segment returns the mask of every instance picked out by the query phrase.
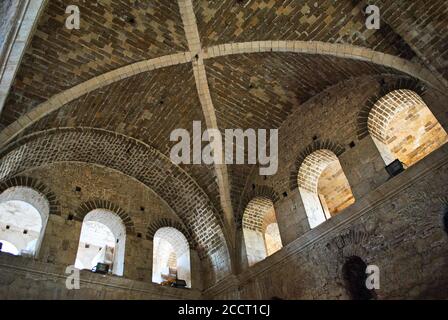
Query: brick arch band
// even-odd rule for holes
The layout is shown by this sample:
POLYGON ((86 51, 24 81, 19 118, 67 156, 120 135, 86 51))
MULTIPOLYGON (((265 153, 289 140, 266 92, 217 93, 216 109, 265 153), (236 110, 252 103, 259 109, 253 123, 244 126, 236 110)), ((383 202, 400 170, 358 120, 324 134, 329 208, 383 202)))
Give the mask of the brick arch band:
POLYGON ((0 153, 0 182, 7 180, 25 170, 53 163, 64 162, 82 162, 102 165, 116 170, 136 179, 146 185, 167 202, 185 224, 191 227, 192 235, 197 243, 205 252, 204 256, 210 264, 215 276, 215 281, 220 279, 231 272, 230 257, 222 227, 222 222, 219 218, 217 211, 206 194, 189 175, 157 150, 139 141, 117 133, 101 129, 87 128, 61 128, 41 132, 25 137, 10 145, 0 153))
POLYGON ((92 200, 82 204, 76 211, 75 218, 76 221, 82 222, 87 214, 97 209, 102 209, 110 211, 116 214, 120 217, 122 221, 125 226, 127 235, 134 234, 135 230, 134 223, 132 219, 122 208, 115 204, 107 200, 92 200))
POLYGON ((190 232, 182 223, 167 218, 163 218, 153 222, 148 226, 146 235, 146 239, 151 241, 153 240, 156 233, 159 229, 166 227, 170 227, 176 229, 184 235, 187 240, 189 244, 190 248, 195 249, 197 246, 197 244, 192 236, 190 232))
POLYGON ((32 189, 40 193, 45 197, 49 204, 49 214, 54 215, 61 216, 61 206, 56 196, 50 188, 36 179, 30 177, 24 176, 15 176, 11 178, 4 181, 0 183, 0 194, 10 188, 17 187, 27 187, 32 189))
POLYGON ((299 187, 298 182, 298 178, 300 169, 306 158, 315 152, 321 150, 328 150, 338 157, 345 152, 345 148, 341 145, 332 141, 328 140, 316 140, 301 151, 294 164, 294 166, 290 173, 290 191, 297 189, 299 187))
POLYGON ((379 79, 379 84, 380 88, 377 94, 369 98, 358 114, 357 119, 357 134, 359 141, 369 135, 369 116, 372 110, 378 101, 385 96, 394 91, 399 90, 409 90, 414 92, 421 97, 426 93, 427 87, 421 81, 411 78, 400 78, 393 81, 387 81, 387 82, 383 79, 379 79))

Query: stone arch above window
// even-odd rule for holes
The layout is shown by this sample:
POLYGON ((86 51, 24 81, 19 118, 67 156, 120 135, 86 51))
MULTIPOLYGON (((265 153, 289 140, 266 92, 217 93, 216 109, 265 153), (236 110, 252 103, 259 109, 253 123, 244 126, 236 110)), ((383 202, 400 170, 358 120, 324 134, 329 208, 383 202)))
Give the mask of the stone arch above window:
POLYGON ((311 152, 302 162, 296 178, 298 186, 309 222, 311 229, 324 222, 340 212, 355 202, 351 188, 337 156, 333 151, 326 149, 322 149, 311 152))
POLYGON ((80 269, 85 268, 92 269, 99 263, 103 263, 109 265, 111 272, 116 275, 123 276, 124 272, 124 266, 126 239, 126 235, 129 228, 125 226, 124 222, 118 213, 104 207, 102 208, 95 208, 83 216, 82 226, 75 266, 80 269))
POLYGON ((246 193, 241 202, 240 209, 238 210, 239 214, 236 218, 236 222, 238 227, 242 227, 242 221, 245 209, 250 202, 255 198, 260 197, 270 199, 272 203, 276 203, 280 198, 277 192, 272 188, 268 186, 253 185, 250 191, 246 193))
POLYGON ((59 202, 55 194, 51 190, 51 189, 44 184, 33 178, 25 176, 17 176, 0 183, 0 193, 2 193, 6 190, 12 187, 28 187, 40 193, 45 197, 49 204, 49 215, 56 215, 61 216, 61 207, 59 202))
POLYGON ((305 149, 301 151, 295 162, 294 167, 290 174, 290 189, 293 190, 297 189, 299 186, 298 181, 298 177, 299 171, 306 158, 314 152, 320 150, 328 150, 335 154, 338 157, 345 152, 345 148, 341 145, 332 141, 328 140, 318 140, 309 145, 305 149))
POLYGON ((96 209, 102 209, 110 211, 120 217, 122 221, 125 226, 127 235, 134 234, 134 223, 131 217, 121 208, 117 205, 107 200, 93 200, 86 202, 81 205, 76 212, 75 217, 75 221, 83 222, 87 214, 88 214, 96 209))
POLYGON ((431 112, 420 95, 414 91, 406 89, 398 89, 390 92, 378 100, 374 105, 369 114, 367 123, 369 132, 373 139, 384 161, 388 165, 398 159, 408 168, 425 157, 429 154, 448 142, 448 136, 446 132, 431 112))
POLYGON ((146 235, 146 239, 149 240, 153 241, 155 235, 159 229, 166 227, 170 227, 176 229, 182 233, 186 238, 191 248, 194 249, 198 246, 197 245, 194 240, 191 234, 181 222, 175 221, 171 219, 165 218, 163 218, 153 222, 148 226, 146 235))
POLYGON ((247 205, 243 215, 242 224, 244 239, 249 266, 251 266, 271 255, 282 248, 282 243, 277 222, 275 210, 273 201, 268 198, 259 196, 251 200, 247 205))
POLYGON ((369 135, 368 122, 369 116, 371 111, 377 102, 379 100, 391 92, 398 90, 410 90, 423 97, 427 90, 425 85, 419 81, 415 79, 402 77, 397 79, 386 81, 382 78, 379 83, 380 89, 378 94, 369 98, 365 105, 361 110, 358 115, 357 120, 357 131, 358 139, 361 140, 369 135))

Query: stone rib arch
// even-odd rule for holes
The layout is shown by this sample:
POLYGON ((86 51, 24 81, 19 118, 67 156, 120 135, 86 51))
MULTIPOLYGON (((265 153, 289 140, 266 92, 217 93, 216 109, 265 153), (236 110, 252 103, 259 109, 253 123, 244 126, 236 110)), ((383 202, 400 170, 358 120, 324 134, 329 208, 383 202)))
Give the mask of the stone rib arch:
POLYGON ((190 231, 181 223, 177 221, 172 220, 172 219, 163 218, 153 222, 148 226, 146 235, 146 239, 151 241, 153 240, 155 235, 159 229, 166 227, 170 227, 179 230, 187 239, 189 244, 192 249, 196 248, 197 244, 193 238, 190 231))
POLYGON ((299 173, 300 169, 306 158, 315 152, 321 150, 328 150, 332 152, 338 158, 344 151, 345 153, 345 148, 341 145, 327 139, 328 140, 317 140, 312 143, 305 148, 300 153, 295 162, 294 167, 290 174, 290 190, 293 191, 299 187, 298 180, 299 173))
POLYGON ((231 268, 227 243, 222 228, 222 223, 215 208, 205 193, 189 175, 180 168, 172 164, 169 159, 156 150, 139 141, 114 132, 91 128, 63 128, 36 133, 26 137, 9 146, 1 152, 0 171, 0 181, 5 180, 27 169, 41 166, 45 164, 61 162, 80 162, 91 163, 106 166, 119 171, 140 181, 159 194, 187 225, 191 225, 192 233, 199 246, 204 252, 215 273, 213 281, 219 280, 230 272, 231 268))
MULTIPOLYGON (((223 44, 201 49, 201 56, 203 60, 234 54, 245 54, 261 52, 291 52, 301 54, 319 54, 366 61, 392 68, 405 73, 433 86, 442 91, 447 85, 446 80, 435 77, 430 71, 419 65, 405 59, 369 49, 346 44, 336 44, 317 41, 293 41, 275 40, 273 41, 259 41, 223 44)), ((90 92, 126 78, 145 72, 174 65, 193 62, 195 55, 191 52, 183 52, 134 63, 95 77, 55 95, 18 119, 3 130, 0 134, 0 145, 5 146, 24 130, 50 113, 57 110, 66 104, 90 92)))
POLYGON ((369 116, 376 103, 383 97, 392 92, 398 90, 411 90, 417 94, 423 99, 427 89, 425 85, 422 82, 412 78, 401 78, 389 83, 385 83, 383 79, 379 80, 380 86, 380 90, 378 94, 374 96, 370 97, 365 106, 364 105, 358 114, 357 119, 357 135, 359 140, 361 140, 370 134, 368 124, 369 120, 369 116))
POLYGON ((135 231, 133 219, 121 208, 117 205, 107 200, 95 199, 97 200, 93 200, 83 203, 77 210, 75 216, 75 221, 83 222, 85 217, 91 212, 98 209, 102 209, 110 211, 114 213, 121 218, 122 221, 126 228, 126 233, 129 235, 134 234, 135 231))
POLYGON ((290 52, 310 54, 320 54, 359 60, 367 61, 395 69, 401 71, 417 78, 440 89, 447 86, 447 81, 443 78, 434 76, 430 71, 419 65, 405 59, 363 47, 348 44, 332 43, 317 41, 283 40, 269 40, 265 41, 238 42, 217 45, 203 49, 204 60, 227 55, 263 52, 290 52))
POLYGON ((56 215, 61 216, 61 206, 56 196, 49 187, 35 179, 30 177, 24 176, 15 176, 5 181, 0 183, 0 194, 6 190, 15 187, 27 187, 35 190, 40 193, 45 197, 49 204, 49 215, 56 215))
POLYGON ((247 206, 253 199, 258 198, 264 198, 270 200, 275 204, 280 198, 277 192, 272 188, 268 186, 264 186, 256 185, 247 193, 246 192, 243 198, 242 198, 240 206, 238 211, 238 215, 236 221, 237 227, 240 228, 242 227, 242 223, 244 212, 247 206))

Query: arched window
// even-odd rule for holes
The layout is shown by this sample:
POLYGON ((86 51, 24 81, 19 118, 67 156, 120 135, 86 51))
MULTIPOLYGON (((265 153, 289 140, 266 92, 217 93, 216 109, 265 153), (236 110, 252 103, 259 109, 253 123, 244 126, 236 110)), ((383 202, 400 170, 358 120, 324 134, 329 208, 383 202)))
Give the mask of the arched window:
POLYGON ((352 256, 346 259, 342 269, 343 277, 345 282, 346 288, 352 300, 370 300, 375 298, 374 290, 369 290, 366 283, 367 277, 367 265, 360 257, 356 256, 352 256))
POLYGON ((95 267, 99 262, 109 266, 109 271, 118 276, 122 276, 124 272, 125 245, 126 241, 126 229, 121 219, 118 215, 111 211, 103 209, 95 209, 86 215, 83 221, 76 260, 75 267, 79 269, 86 269, 90 270, 95 267))
POLYGON ((368 130, 379 150, 387 166, 397 159, 403 163, 405 168, 409 167, 440 147, 448 141, 448 135, 431 112, 420 96, 416 93, 410 90, 395 90, 386 95, 376 102, 369 114, 368 121, 368 130))
POLYGON ((163 227, 156 232, 153 239, 153 275, 152 280, 156 283, 172 283, 177 280, 182 280, 186 281, 187 287, 191 288, 191 275, 190 252, 189 244, 187 239, 181 232, 174 228, 170 227, 163 227))
POLYGON ((306 157, 299 170, 298 177, 298 186, 309 222, 311 228, 314 228, 340 212, 355 202, 355 200, 348 181, 343 171, 338 158, 331 150, 323 149, 314 152, 306 157))
POLYGON ((39 251, 44 234, 49 215, 49 203, 45 196, 33 189, 28 187, 13 187, 4 191, 0 196, 0 238, 3 245, 2 252, 7 248, 11 249, 10 253, 31 257, 36 255, 39 251))
POLYGON ((273 202, 270 199, 262 197, 258 197, 251 200, 248 204, 244 212, 242 222, 244 239, 249 266, 251 266, 271 255, 282 248, 282 243, 276 218, 274 206, 273 202))
POLYGON ((20 254, 19 250, 11 243, 7 241, 3 240, 0 240, 0 252, 8 253, 16 256, 20 254))

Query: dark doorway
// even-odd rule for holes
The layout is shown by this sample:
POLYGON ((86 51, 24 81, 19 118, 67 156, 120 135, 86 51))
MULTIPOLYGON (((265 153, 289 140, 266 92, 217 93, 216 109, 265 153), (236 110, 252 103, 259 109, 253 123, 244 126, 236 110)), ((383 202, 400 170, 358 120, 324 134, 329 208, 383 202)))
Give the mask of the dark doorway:
POLYGON ((375 299, 375 294, 374 290, 370 290, 366 287, 367 273, 366 275, 367 265, 360 257, 356 256, 352 256, 347 258, 342 269, 344 281, 345 281, 346 288, 352 300, 370 300, 375 299))

